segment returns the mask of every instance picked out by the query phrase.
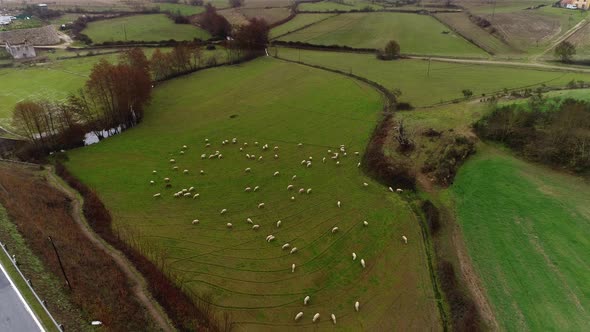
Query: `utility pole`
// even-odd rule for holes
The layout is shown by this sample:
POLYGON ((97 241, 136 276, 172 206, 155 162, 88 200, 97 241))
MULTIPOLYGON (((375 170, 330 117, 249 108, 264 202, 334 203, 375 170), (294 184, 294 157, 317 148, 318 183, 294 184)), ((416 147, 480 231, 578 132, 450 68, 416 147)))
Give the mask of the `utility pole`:
POLYGON ((48 236, 48 239, 52 246, 57 257, 61 271, 62 271, 66 284, 71 291, 71 286, 64 269, 59 255, 55 245, 53 241, 52 240, 51 236, 48 236))
POLYGON ((123 24, 124 35, 125 41, 127 41, 126 26, 127 25, 123 24))

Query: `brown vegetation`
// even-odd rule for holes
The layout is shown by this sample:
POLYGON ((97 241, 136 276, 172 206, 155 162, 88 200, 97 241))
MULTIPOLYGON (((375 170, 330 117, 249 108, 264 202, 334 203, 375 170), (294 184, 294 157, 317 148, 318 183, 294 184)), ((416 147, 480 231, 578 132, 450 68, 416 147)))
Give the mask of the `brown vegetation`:
POLYGON ((446 186, 451 185, 458 170, 462 164, 466 161, 468 157, 475 153, 475 146, 473 142, 464 136, 459 136, 441 137, 440 133, 428 131, 424 134, 431 135, 435 135, 430 139, 437 139, 441 141, 437 150, 430 153, 422 168, 423 172, 431 174, 439 185, 446 186))
POLYGON ((201 14, 197 20, 200 26, 207 31, 213 36, 219 38, 225 38, 231 34, 231 26, 227 19, 217 13, 216 9, 209 2, 205 7, 205 12, 201 14))
POLYGON ((7 211, 10 218, 16 225, 30 248, 41 260, 46 267, 60 280, 64 279, 59 263, 48 238, 50 236, 58 252, 71 289, 67 288, 64 281, 64 289, 73 303, 81 308, 86 321, 100 319, 110 331, 155 330, 153 323, 133 294, 125 276, 110 256, 98 249, 84 236, 79 227, 70 214, 71 202, 65 195, 49 185, 44 178, 16 167, 4 168, 0 169, 0 184, 4 190, 0 191, 0 201, 7 211))

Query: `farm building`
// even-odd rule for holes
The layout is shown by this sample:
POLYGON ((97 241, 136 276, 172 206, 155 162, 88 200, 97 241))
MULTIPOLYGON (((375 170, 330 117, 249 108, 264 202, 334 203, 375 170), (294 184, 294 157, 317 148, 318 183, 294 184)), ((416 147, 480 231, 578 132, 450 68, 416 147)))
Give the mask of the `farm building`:
POLYGON ((14 45, 9 42, 5 42, 5 48, 10 55, 15 59, 23 59, 32 58, 36 57, 36 53, 34 47, 26 41, 21 44, 14 44, 14 45))
POLYGON ((4 16, 0 15, 0 26, 3 25, 7 25, 11 23, 12 21, 13 20, 17 18, 13 16, 4 16))
POLYGON ((560 5, 565 8, 570 9, 579 9, 586 10, 588 9, 590 4, 590 0, 561 0, 560 5))

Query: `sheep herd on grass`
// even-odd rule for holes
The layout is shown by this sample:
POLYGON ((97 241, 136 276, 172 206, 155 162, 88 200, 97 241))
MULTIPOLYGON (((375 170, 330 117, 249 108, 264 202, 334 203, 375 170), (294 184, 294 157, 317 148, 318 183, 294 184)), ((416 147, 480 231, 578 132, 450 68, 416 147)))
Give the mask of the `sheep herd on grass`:
MULTIPOLYGON (((334 162, 336 166, 340 166, 340 159, 348 155, 344 145, 340 145, 336 152, 328 149, 328 154, 334 162)), ((196 187, 192 186, 173 193, 174 198, 186 197, 195 199, 200 197, 200 193, 194 192, 196 187)), ((201 159, 222 159, 223 155, 219 150, 211 154, 204 153, 200 155, 201 159)), ((290 243, 283 243, 280 250, 289 250, 289 254, 294 254, 298 252, 298 247, 292 247, 290 243)), ((310 156, 306 159, 302 160, 300 164, 306 168, 311 168, 313 164, 313 157, 310 156)), ((260 229, 260 224, 255 224, 252 218, 246 218, 247 223, 251 225, 251 230, 256 231, 260 229)), ((245 153, 246 159, 262 161, 263 155, 256 156, 255 154, 245 153)), ((223 147, 229 144, 238 144, 237 137, 230 140, 224 140, 220 143, 223 147)), ((312 194, 312 188, 299 188, 298 194, 312 194)), ((172 165, 172 170, 178 171, 177 160, 173 158, 168 161, 172 165)), ((260 187, 259 185, 253 188, 249 186, 244 189, 245 193, 256 192, 260 187)), ((277 238, 272 234, 266 235, 266 242, 270 243, 277 238)), ((188 146, 184 144, 179 153, 182 156, 187 154, 188 146)), ((304 315, 304 311, 296 313, 294 321, 299 321, 304 315)), ((163 178, 166 188, 171 187, 171 179, 167 177, 163 178)), ((388 190, 393 193, 403 193, 402 189, 394 189, 388 186, 388 190)), ((315 313, 311 322, 316 323, 320 317, 320 313, 315 313)), ((332 234, 337 234, 339 230, 339 226, 334 226, 330 229, 332 234)), ((310 296, 305 296, 303 303, 304 306, 308 305, 311 300, 310 296)), ((279 158, 277 152, 280 148, 275 145, 273 149, 275 159, 279 158)), ((360 304, 357 300, 354 304, 354 311, 359 312, 360 308, 360 304)), ((246 141, 239 149, 241 154, 249 145, 246 141)), ((364 259, 360 258, 360 266, 365 269, 367 265, 364 259)), ((330 318, 333 324, 336 324, 336 317, 334 313, 331 313, 330 318)), ((257 206, 259 210, 265 208, 265 203, 260 201, 257 206)), ((287 191, 291 191, 295 188, 295 184, 288 184, 287 191)), ((228 214, 228 208, 224 208, 220 211, 220 215, 228 214)), ((408 238, 403 234, 401 238, 405 245, 408 243, 408 238)), ((247 174, 252 173, 252 167, 248 167, 243 170, 247 174)), ((193 219, 191 225, 200 225, 199 219, 193 219)), ((208 139, 205 139, 205 148, 210 148, 211 144, 208 139)), ((342 201, 337 200, 335 205, 339 208, 343 207, 342 201)), ((264 151, 269 150, 269 145, 265 144, 260 147, 264 151)), ((163 194, 159 192, 152 195, 155 198, 161 198, 163 194)), ((233 229, 234 225, 228 222, 226 226, 228 230, 233 229)), ((296 266, 293 262, 291 266, 291 273, 295 273, 296 266)), ((281 173, 277 170, 272 175, 272 177, 279 177, 281 173)), ((353 252, 351 257, 354 262, 357 258, 357 254, 353 252)), ((276 223, 276 228, 280 228, 282 221, 278 220, 276 223)), ((181 172, 185 175, 189 175, 189 170, 185 169, 181 172)), ((366 220, 361 223, 366 228, 369 224, 366 220)), ((295 181, 298 175, 293 175, 290 180, 295 181)), ((368 187, 369 183, 363 182, 361 186, 368 187)), ((322 157, 322 163, 326 163, 327 157, 322 157)), ((302 143, 297 143, 298 148, 304 147, 302 143)), ((205 170, 200 170, 200 175, 205 175, 205 170)), ((156 181, 150 180, 150 185, 155 185, 156 181)), ((153 169, 152 174, 157 175, 158 171, 153 169)), ((354 156, 359 156, 360 152, 354 152, 354 156)), ((258 147, 260 145, 257 141, 253 144, 258 147)), ((357 162, 357 167, 361 166, 361 162, 357 162)), ((295 200, 295 196, 291 196, 291 201, 295 200)))

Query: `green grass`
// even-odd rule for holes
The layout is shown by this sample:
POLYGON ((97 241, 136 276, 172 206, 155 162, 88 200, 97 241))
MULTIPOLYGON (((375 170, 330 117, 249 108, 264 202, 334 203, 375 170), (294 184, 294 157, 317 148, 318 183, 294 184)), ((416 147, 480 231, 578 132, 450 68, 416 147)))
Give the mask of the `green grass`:
POLYGON ((153 7, 159 7, 160 11, 167 11, 174 14, 179 13, 182 15, 187 16, 198 14, 204 12, 204 7, 200 6, 194 6, 185 4, 163 3, 158 3, 153 7))
POLYGON ((90 37, 94 43, 99 43, 111 41, 160 41, 173 39, 179 41, 188 40, 192 40, 196 38, 206 40, 211 36, 204 30, 189 24, 176 24, 164 14, 154 14, 152 15, 136 15, 104 20, 97 21, 89 23, 87 28, 81 32, 90 37))
POLYGON ((240 328, 257 330, 269 328, 294 329, 297 325, 308 326, 315 311, 323 316, 317 327, 330 328, 329 313, 335 313, 341 326, 351 330, 439 329, 440 324, 433 299, 419 225, 408 205, 397 195, 364 176, 356 165, 359 159, 353 152, 363 150, 378 119, 382 104, 381 96, 371 87, 340 75, 264 57, 243 65, 207 70, 164 83, 156 89, 153 102, 139 127, 91 146, 69 152, 68 169, 97 191, 114 216, 115 227, 129 227, 139 232, 143 240, 164 253, 168 269, 181 278, 184 287, 199 294, 211 293, 214 304, 230 312, 240 328), (342 157, 340 166, 330 159, 327 150, 334 150, 341 144, 347 145, 348 157, 342 157), (174 192, 194 185, 201 198, 172 198, 174 192), (200 159, 201 153, 212 154, 216 149, 223 155, 223 159, 200 159), (189 169, 189 176, 173 170, 169 158, 175 158, 180 169, 189 169), (287 241, 300 251, 292 255, 280 248, 287 241), (249 217, 262 226, 257 233, 245 220, 249 217), (305 310, 304 320, 297 324, 293 322, 294 314, 305 310), (299 162, 312 156, 314 165, 308 169, 299 162), (303 308, 302 300, 307 294, 313 298, 309 308, 303 308), (264 156, 262 161, 245 159, 246 153, 264 156), (164 189, 163 177, 170 177, 173 189, 164 189), (221 140, 238 138, 238 144, 221 145, 221 140), (297 194, 297 188, 313 188, 312 194, 297 194), (362 305, 360 313, 354 313, 353 304, 358 299, 362 305), (261 186, 257 192, 243 192, 246 186, 261 186), (266 243, 265 238, 270 233, 277 237, 276 242, 266 243), (406 247, 400 239, 404 233, 411 240, 406 247), (178 153, 184 144, 189 145, 186 155, 178 153), (360 258, 367 260, 367 270, 360 267, 360 258), (360 256, 355 263, 350 257, 353 251, 360 256), (289 183, 295 184, 295 192, 286 190, 289 183), (330 232, 335 225, 341 229, 336 235, 330 232), (265 209, 257 209, 258 202, 266 202, 265 209), (297 264, 297 272, 291 273, 291 263, 297 264), (192 219, 200 219, 200 225, 191 225, 192 219), (160 200, 151 196, 158 192, 163 194, 160 200), (260 147, 267 143, 271 147, 267 152, 260 147), (243 141, 250 144, 240 153, 243 141), (370 226, 362 227, 362 220, 368 220, 370 226), (282 222, 280 229, 274 225, 279 218, 282 222), (210 139, 211 147, 205 147, 205 139, 210 139), (227 221, 233 223, 233 230, 226 227, 227 221), (223 208, 229 209, 225 215, 219 215, 223 208), (252 173, 243 172, 249 166, 252 173))
POLYGON ((475 57, 486 57, 485 52, 454 33, 430 16, 404 13, 355 13, 353 14, 341 14, 320 23, 281 38, 284 41, 298 41, 321 45, 337 45, 361 48, 383 48, 392 38, 400 44, 402 54, 457 55, 475 57))
POLYGON ((308 11, 343 11, 360 10, 364 9, 368 7, 376 10, 383 9, 383 6, 369 3, 364 1, 354 1, 348 0, 343 3, 339 3, 330 1, 324 1, 312 3, 302 3, 298 6, 298 10, 303 12, 308 11))
POLYGON ((44 25, 42 21, 34 17, 31 18, 27 20, 25 19, 20 19, 14 20, 8 25, 4 26, 0 26, 0 31, 7 31, 21 29, 37 28, 42 26, 44 25))
POLYGON ((333 16, 333 14, 316 14, 314 13, 310 14, 299 14, 289 21, 270 30, 270 38, 276 38, 277 36, 281 36, 285 34, 301 28, 307 25, 320 21, 329 17, 333 16))
POLYGON ((583 74, 558 72, 505 66, 451 63, 432 61, 430 65, 430 73, 428 77, 428 61, 417 60, 381 61, 370 54, 354 54, 346 53, 298 50, 286 48, 279 48, 278 55, 285 58, 311 64, 320 65, 365 77, 381 84, 390 89, 398 88, 403 92, 399 100, 409 102, 415 106, 426 106, 462 97, 462 89, 470 89, 474 92, 474 96, 500 91, 504 88, 512 89, 528 86, 538 86, 543 83, 549 86, 564 87, 571 79, 590 81, 590 74, 583 74))
POLYGON ((502 330, 545 330, 578 331, 586 329, 590 320, 590 240, 588 236, 590 232, 590 187, 588 182, 575 177, 556 173, 540 166, 531 165, 490 147, 480 147, 480 152, 461 169, 451 190, 456 200, 456 212, 470 254, 476 269, 484 284, 502 330))

